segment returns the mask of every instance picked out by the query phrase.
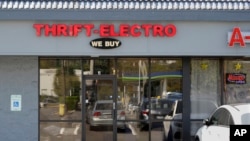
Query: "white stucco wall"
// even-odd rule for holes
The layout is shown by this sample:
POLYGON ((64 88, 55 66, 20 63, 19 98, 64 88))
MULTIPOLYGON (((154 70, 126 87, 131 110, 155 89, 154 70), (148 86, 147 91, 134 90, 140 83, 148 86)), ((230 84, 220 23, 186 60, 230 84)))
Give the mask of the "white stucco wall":
POLYGON ((39 88, 38 84, 38 57, 28 57, 6 56, 1 56, 0 59, 0 141, 37 141, 38 139, 38 88, 39 88), (22 99, 21 111, 11 111, 11 95, 15 95, 21 95, 22 99))

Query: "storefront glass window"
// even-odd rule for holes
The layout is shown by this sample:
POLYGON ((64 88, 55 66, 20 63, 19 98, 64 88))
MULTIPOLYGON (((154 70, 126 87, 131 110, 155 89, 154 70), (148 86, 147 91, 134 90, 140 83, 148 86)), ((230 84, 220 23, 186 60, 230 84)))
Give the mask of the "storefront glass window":
POLYGON ((81 122, 43 122, 41 123, 40 124, 40 141, 80 141, 82 137, 82 133, 81 122))
POLYGON ((151 92, 151 97, 156 97, 167 98, 168 94, 174 94, 178 95, 178 93, 182 94, 182 63, 181 59, 151 59, 151 86, 153 90, 151 92))
POLYGON ((182 113, 182 60, 169 58, 127 58, 107 59, 103 58, 99 59, 51 59, 41 58, 40 64, 40 140, 45 141, 51 139, 55 141, 71 139, 74 140, 118 140, 142 140, 146 141, 153 140, 163 140, 164 138, 175 139, 182 139, 182 117, 174 119, 176 115, 182 113), (112 126, 103 126, 99 125, 100 120, 105 121, 101 124, 108 124, 112 126), (95 125, 92 120, 89 115, 90 115, 96 120, 95 125), (100 106, 96 103, 100 101, 100 106), (117 130, 112 128, 117 126, 117 130), (116 121, 111 119, 115 117, 116 121), (113 100, 117 100, 115 104, 113 100))
POLYGON ((55 141, 64 140, 81 140, 81 128, 82 110, 80 109, 78 104, 80 100, 81 82, 81 61, 78 59, 73 59, 69 60, 65 59, 40 59, 40 92, 39 96, 40 106, 40 141, 44 141, 51 140, 55 141))
MULTIPOLYGON (((148 141, 149 139, 149 132, 147 124, 149 123, 147 116, 144 116, 143 117, 143 113, 147 115, 148 111, 146 111, 147 104, 144 101, 146 93, 144 90, 146 84, 148 80, 148 71, 149 73, 148 67, 149 67, 148 63, 148 59, 144 58, 119 58, 117 61, 117 70, 116 68, 115 73, 117 76, 117 80, 118 98, 121 98, 121 100, 124 105, 124 109, 126 116, 125 122, 126 124, 126 130, 123 131, 127 134, 119 134, 119 131, 118 133, 117 140, 123 141, 138 140, 143 140, 148 141)), ((122 122, 123 121, 119 120, 118 119, 117 124, 122 122)))
POLYGON ((121 59, 121 58, 117 60, 117 68, 116 73, 118 77, 118 92, 122 93, 123 99, 124 104, 125 102, 126 117, 126 121, 129 131, 139 137, 135 138, 141 137, 147 140, 163 140, 164 136, 168 137, 168 134, 163 133, 168 133, 170 128, 173 128, 169 125, 177 125, 172 123, 178 123, 179 126, 173 129, 177 129, 179 130, 170 131, 171 136, 169 136, 173 141, 173 134, 175 134, 175 138, 181 139, 180 132, 182 131, 181 126, 181 118, 177 120, 173 120, 174 116, 178 114, 182 113, 182 63, 181 59, 161 59, 155 58, 151 59, 137 58, 127 58, 121 59), (144 133, 150 133, 149 136, 145 136, 144 133))
POLYGON ((240 103, 250 102, 250 78, 249 72, 250 68, 250 61, 246 60, 225 60, 224 63, 224 91, 225 95, 224 98, 225 104, 240 103))
POLYGON ((202 120, 209 117, 210 114, 220 105, 221 91, 220 67, 218 59, 192 59, 191 64, 191 95, 190 99, 191 105, 191 113, 190 117, 192 121, 191 124, 191 137, 193 137, 198 129, 202 126, 202 120))
POLYGON ((151 62, 150 77, 151 78, 150 83, 150 89, 146 89, 151 96, 151 102, 153 103, 151 107, 151 117, 152 122, 151 127, 151 140, 161 140, 162 137, 167 140, 182 140, 182 117, 177 115, 182 115, 182 99, 183 95, 182 90, 182 59, 162 58, 153 58, 149 61, 151 62), (163 134, 163 136, 159 136, 159 134, 163 134), (154 104, 154 98, 156 102, 154 104))
POLYGON ((124 102, 125 108, 128 114, 126 115, 131 115, 126 119, 131 120, 143 120, 143 117, 138 114, 139 109, 142 102, 145 97, 146 93, 144 90, 146 83, 148 79, 148 60, 143 58, 122 58, 117 60, 117 68, 116 72, 118 80, 118 92, 122 97, 122 101, 124 102))
POLYGON ((42 59, 40 62, 40 120, 64 120, 81 119, 81 112, 78 108, 79 97, 81 84, 81 64, 80 60, 65 60, 49 59, 51 60, 42 59))

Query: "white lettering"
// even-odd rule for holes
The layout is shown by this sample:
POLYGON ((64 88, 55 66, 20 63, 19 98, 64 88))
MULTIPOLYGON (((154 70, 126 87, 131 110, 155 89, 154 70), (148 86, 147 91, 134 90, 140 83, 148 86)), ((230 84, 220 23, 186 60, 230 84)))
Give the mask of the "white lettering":
POLYGON ((105 47, 118 47, 119 43, 121 42, 119 41, 105 41, 105 47))
POLYGON ((242 136, 248 132, 246 131, 248 130, 244 129, 239 130, 241 129, 236 129, 235 134, 234 132, 234 136, 242 136))
POLYGON ((116 46, 118 46, 120 42, 121 41, 114 41, 116 46))
POLYGON ((102 45, 102 41, 92 41, 91 44, 93 47, 98 47, 96 46, 101 47, 102 45))
POLYGON ((240 129, 236 129, 235 134, 234 132, 234 136, 239 135, 237 136, 241 136, 239 130, 240 129))
POLYGON ((109 47, 110 45, 109 41, 105 41, 105 47, 109 47))
POLYGON ((241 129, 242 137, 244 133, 245 135, 247 132, 247 130, 245 129, 241 129))

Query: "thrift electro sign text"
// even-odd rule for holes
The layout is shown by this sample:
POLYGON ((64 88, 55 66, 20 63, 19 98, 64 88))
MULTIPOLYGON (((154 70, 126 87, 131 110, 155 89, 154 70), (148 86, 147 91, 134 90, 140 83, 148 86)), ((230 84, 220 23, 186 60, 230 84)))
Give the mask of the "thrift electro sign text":
POLYGON ((84 34, 88 37, 92 36, 92 34, 98 35, 101 37, 138 37, 143 36, 147 37, 151 36, 156 37, 172 37, 176 35, 176 26, 172 24, 163 25, 159 24, 131 24, 133 25, 127 24, 121 24, 117 26, 113 24, 100 24, 98 28, 93 24, 42 24, 38 23, 33 25, 34 28, 38 37, 43 36, 47 37, 51 36, 58 37, 62 36, 67 37, 74 37, 78 36, 83 33, 84 34))

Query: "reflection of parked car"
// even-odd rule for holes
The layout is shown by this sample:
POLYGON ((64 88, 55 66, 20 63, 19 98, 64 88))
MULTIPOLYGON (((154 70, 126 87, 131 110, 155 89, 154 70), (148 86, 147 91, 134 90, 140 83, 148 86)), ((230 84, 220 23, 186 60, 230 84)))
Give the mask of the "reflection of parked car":
POLYGON ((147 128, 148 128, 149 122, 149 115, 151 115, 151 120, 163 120, 165 116, 171 112, 171 109, 174 102, 173 100, 163 99, 155 99, 153 97, 149 103, 149 99, 145 99, 140 105, 139 112, 139 119, 142 120, 139 125, 141 130, 147 128), (150 109, 151 107, 151 111, 150 109))
POLYGON ((176 100, 182 100, 182 93, 176 92, 169 92, 166 96, 165 98, 167 99, 176 100))
POLYGON ((40 103, 40 107, 46 107, 48 104, 53 103, 58 103, 58 102, 57 98, 49 97, 47 97, 43 99, 40 103))
MULTIPOLYGON (((177 128, 173 128, 172 126, 176 126, 181 128, 182 122, 179 120, 175 121, 165 121, 163 122, 164 130, 164 141, 174 141, 174 139, 179 139, 180 137, 180 133, 178 129, 177 128)), ((167 115, 165 117, 166 120, 173 120, 173 117, 182 113, 182 100, 175 100, 173 105, 172 106, 171 112, 167 115)))
MULTIPOLYGON (((182 102, 181 100, 177 100, 173 107, 171 114, 168 115, 164 118, 169 121, 163 121, 164 129, 164 140, 167 141, 182 141, 182 102)), ((192 137, 193 137, 198 129, 202 126, 202 122, 198 120, 201 120, 208 117, 210 113, 211 113, 218 107, 216 103, 212 101, 208 100, 191 100, 191 113, 190 118, 196 120, 191 122, 191 128, 190 133, 192 137)))
POLYGON ((231 105, 223 105, 216 109, 216 111, 208 118, 204 120, 204 124, 197 132, 195 136, 195 141, 229 141, 230 139, 230 130, 229 126, 232 125, 249 125, 250 123, 250 104, 235 104, 231 105))
MULTIPOLYGON (((87 117, 86 122, 90 124, 90 130, 97 126, 112 126, 113 124, 113 101, 111 100, 97 100, 94 105, 89 107, 87 111, 87 117)), ((122 103, 121 102, 117 102, 117 120, 125 120, 125 113, 123 109, 122 103)), ((125 122, 117 122, 117 127, 121 129, 125 129, 125 122)))
POLYGON ((163 94, 162 97, 162 98, 173 99, 171 98, 176 99, 181 99, 182 97, 182 93, 178 92, 167 92, 163 94))

